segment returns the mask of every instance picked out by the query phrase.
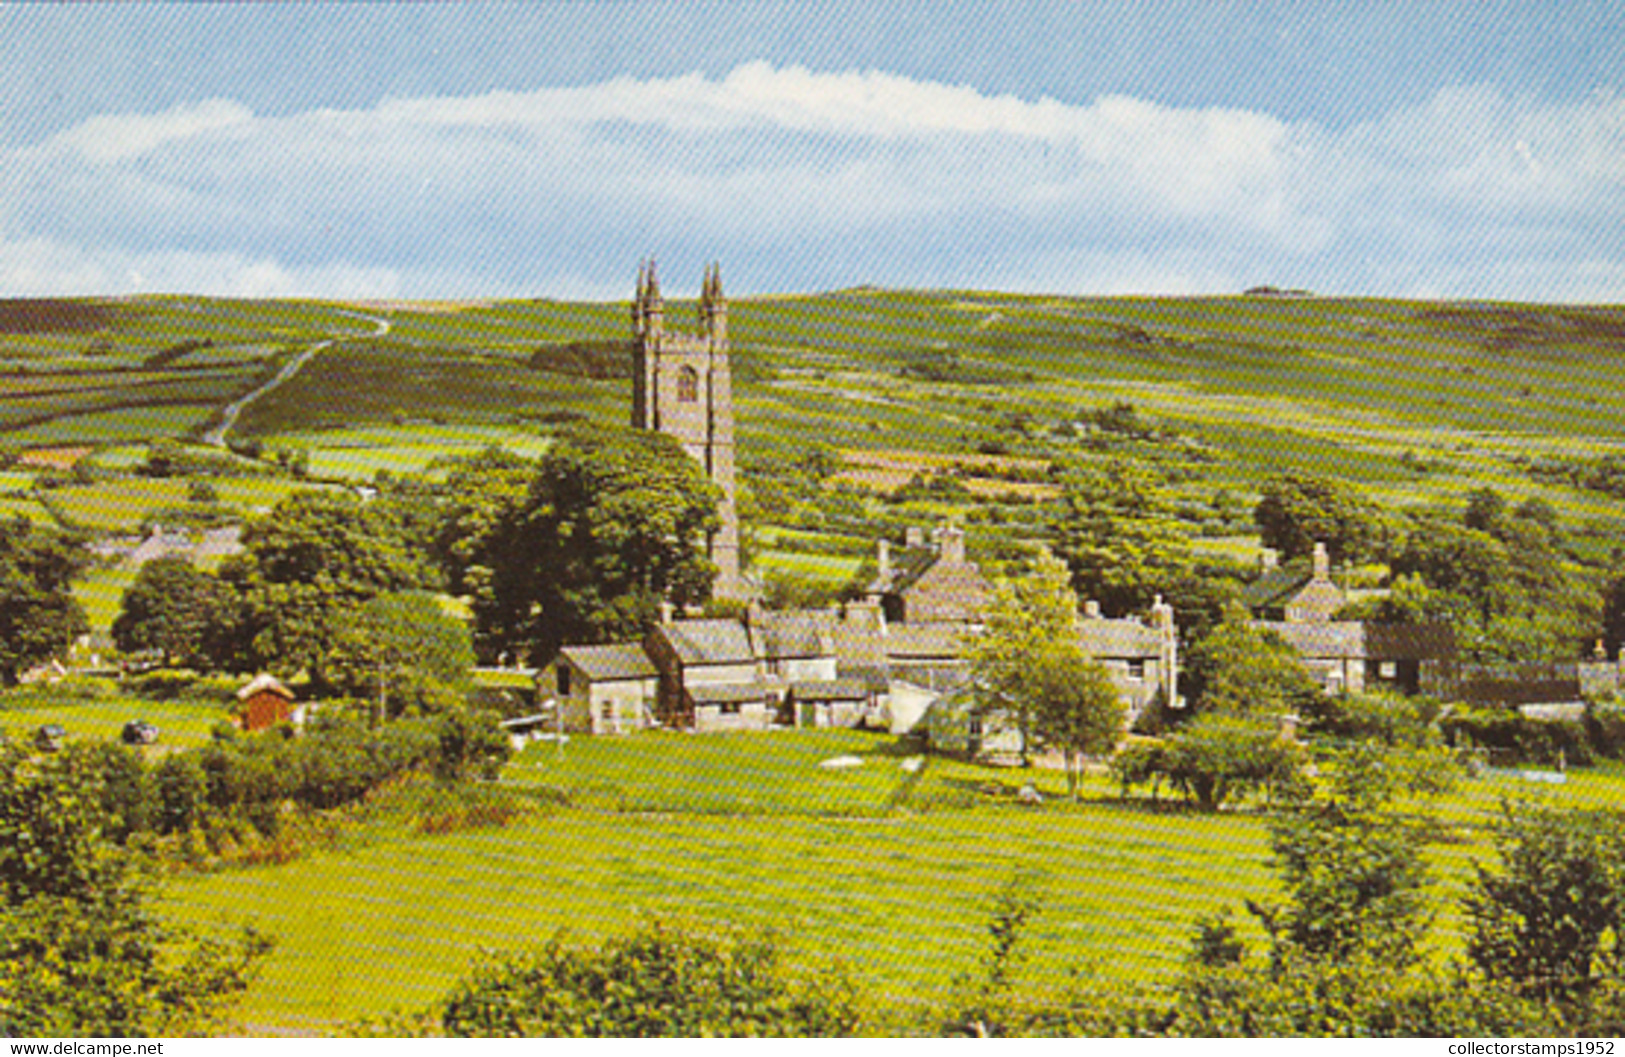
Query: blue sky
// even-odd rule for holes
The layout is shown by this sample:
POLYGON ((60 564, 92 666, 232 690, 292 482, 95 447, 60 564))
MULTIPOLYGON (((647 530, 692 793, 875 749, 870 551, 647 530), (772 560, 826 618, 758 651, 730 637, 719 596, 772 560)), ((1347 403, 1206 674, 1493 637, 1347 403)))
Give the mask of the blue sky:
POLYGON ((1225 293, 1263 282, 1340 294, 1622 302, 1625 286, 1625 5, 1578 1, 1543 3, 794 3, 0 5, 0 295, 172 292, 350 297, 625 297, 640 257, 658 256, 669 290, 693 292, 705 260, 720 259, 730 291, 767 293, 869 284, 1079 293, 1225 293))

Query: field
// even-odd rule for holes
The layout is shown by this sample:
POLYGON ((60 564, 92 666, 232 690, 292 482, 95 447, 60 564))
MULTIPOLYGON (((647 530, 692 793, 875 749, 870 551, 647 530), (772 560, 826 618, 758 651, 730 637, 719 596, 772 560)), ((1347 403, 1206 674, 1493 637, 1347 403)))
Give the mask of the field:
MULTIPOLYGON (((507 768, 504 784, 566 792, 571 803, 506 828, 430 838, 391 837, 345 853, 325 853, 286 866, 236 871, 171 883, 170 911, 189 921, 250 920, 278 936, 278 946, 237 1015, 254 1032, 325 1032, 359 1016, 425 1007, 446 991, 481 949, 514 949, 540 943, 562 928, 587 939, 625 931, 642 916, 772 928, 805 960, 844 962, 866 990, 903 1004, 943 992, 984 950, 986 923, 995 894, 1015 877, 1039 894, 1043 905, 1030 934, 1030 980, 1045 986, 1064 981, 1074 968, 1124 985, 1153 983, 1179 968, 1196 917, 1233 907, 1251 943, 1264 939, 1240 903, 1274 892, 1265 823, 1251 812, 1207 816, 1119 801, 1103 777, 1094 781, 1082 806, 1060 803, 1061 775, 1038 771, 1038 784, 1052 798, 1038 809, 1014 803, 1019 775, 933 758, 916 780, 900 766, 909 753, 886 736, 832 731, 708 737, 658 735, 534 745, 507 768), (864 761, 851 769, 821 768, 818 763, 845 754, 864 761)), ((1554 787, 1503 777, 1468 782, 1442 806, 1459 839, 1432 848, 1440 920, 1432 955, 1442 961, 1460 954, 1460 921, 1454 907, 1477 860, 1491 857, 1480 827, 1503 796, 1544 795, 1585 807, 1614 802, 1625 779, 1612 765, 1554 787)))
POLYGON ((160 741, 144 751, 150 756, 181 748, 204 744, 209 740, 211 727, 227 717, 223 706, 193 702, 157 702, 114 694, 83 700, 55 697, 47 687, 36 693, 13 693, 0 703, 0 727, 6 730, 11 738, 19 740, 28 736, 40 725, 48 722, 63 725, 70 741, 119 740, 125 723, 138 719, 154 723, 160 730, 160 741))

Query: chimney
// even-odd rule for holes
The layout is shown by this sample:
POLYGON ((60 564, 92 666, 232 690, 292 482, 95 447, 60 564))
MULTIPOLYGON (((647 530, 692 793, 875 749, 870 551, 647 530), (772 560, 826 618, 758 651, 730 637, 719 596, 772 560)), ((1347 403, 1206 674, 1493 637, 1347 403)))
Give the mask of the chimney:
POLYGON ((660 604, 660 623, 663 625, 668 625, 672 623, 674 615, 674 607, 669 599, 663 599, 660 604))
POLYGON ((939 539, 939 559, 949 565, 965 564, 964 532, 951 523, 945 523, 940 530, 939 539))
POLYGON ((1330 580, 1329 557, 1325 544, 1318 541, 1314 544, 1313 561, 1313 581, 1318 582, 1325 582, 1330 580))
POLYGON ((1162 596, 1158 593, 1151 608, 1152 623, 1154 628, 1160 631, 1168 631, 1173 629, 1173 608, 1165 602, 1162 596))
POLYGON ((1101 610, 1099 602, 1093 599, 1085 601, 1084 608, 1084 618, 1092 620, 1096 620, 1101 618, 1101 610))
POLYGON ((878 578, 882 584, 889 583, 891 576, 891 564, 890 541, 882 537, 877 544, 877 556, 878 578))
POLYGON ((1258 557, 1258 570, 1261 575, 1268 572, 1276 567, 1278 559, 1277 553, 1273 550, 1268 548, 1262 548, 1258 557))
POLYGON ((906 528, 905 539, 906 546, 911 548, 924 546, 925 542, 924 530, 916 526, 906 528))

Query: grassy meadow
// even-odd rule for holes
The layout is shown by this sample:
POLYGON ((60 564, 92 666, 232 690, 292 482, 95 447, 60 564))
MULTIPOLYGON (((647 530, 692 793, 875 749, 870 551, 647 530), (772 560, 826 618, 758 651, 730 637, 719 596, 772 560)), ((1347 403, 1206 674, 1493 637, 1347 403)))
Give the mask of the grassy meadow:
MULTIPOLYGON (((944 992, 985 950, 987 922, 996 893, 1015 878, 1043 903, 1027 937, 1030 987, 1062 986, 1073 972, 1093 973, 1125 986, 1154 986, 1179 968, 1197 918, 1231 907, 1250 943, 1265 939, 1241 903, 1275 895, 1266 822, 1250 810, 1200 816, 1173 803, 1123 802, 1103 775, 1090 781, 1083 805, 1065 804, 1060 772, 1029 772, 1049 798, 1038 808, 1014 802, 1022 774, 933 758, 914 776, 900 766, 912 750, 883 735, 844 731, 796 731, 757 736, 652 735, 532 745, 506 768, 502 783, 539 794, 537 814, 507 827, 434 837, 382 836, 344 852, 324 852, 289 864, 177 879, 168 886, 168 911, 187 921, 251 921, 278 937, 277 947, 235 1016, 253 1032, 328 1032, 356 1018, 425 1007, 446 992, 482 949, 510 950, 541 943, 561 929, 588 940, 629 930, 642 916, 773 929, 801 960, 845 963, 864 990, 905 1005, 944 992), (863 761, 851 769, 820 768, 821 761, 851 755, 863 761)), ((1437 807, 1453 835, 1430 849, 1437 924, 1431 954, 1442 964, 1462 953, 1457 905, 1477 861, 1493 859, 1482 827, 1505 797, 1536 796, 1585 807, 1618 802, 1625 774, 1609 764, 1554 786, 1506 774, 1465 781, 1437 807)))

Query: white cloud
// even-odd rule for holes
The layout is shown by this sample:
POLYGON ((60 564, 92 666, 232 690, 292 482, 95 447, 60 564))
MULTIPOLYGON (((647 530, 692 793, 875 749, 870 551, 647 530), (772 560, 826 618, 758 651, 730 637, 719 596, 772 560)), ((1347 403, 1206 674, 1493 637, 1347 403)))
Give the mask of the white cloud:
POLYGON ((340 265, 303 269, 286 267, 272 258, 176 251, 141 253, 90 250, 41 238, 0 243, 0 287, 10 296, 45 296, 67 292, 119 295, 141 293, 191 293, 235 297, 388 298, 400 294, 400 278, 393 270, 340 265))
POLYGON ((1399 293, 1437 277, 1448 294, 1475 295, 1477 283, 1561 291, 1565 268, 1584 260, 1588 291, 1606 293, 1625 253, 1625 103, 1608 95, 1555 106, 1468 86, 1338 133, 1241 109, 1175 107, 1117 95, 1081 104, 997 94, 878 72, 823 73, 751 62, 720 78, 685 76, 453 98, 391 99, 371 108, 261 117, 226 99, 149 115, 101 115, 33 146, 0 153, 0 271, 7 289, 57 273, 63 290, 126 289, 130 271, 183 288, 312 292, 311 283, 345 287, 344 297, 604 290, 641 254, 672 252, 755 260, 759 285, 778 289, 858 282, 987 285, 996 278, 1029 289, 1126 290, 1125 283, 1181 292, 1271 281, 1346 292, 1399 293))
POLYGON ((53 137, 48 143, 49 147, 74 151, 95 162, 112 162, 136 158, 167 144, 233 128, 244 129, 255 117, 248 108, 229 100, 217 99, 178 107, 154 115, 108 115, 91 118, 53 137))

